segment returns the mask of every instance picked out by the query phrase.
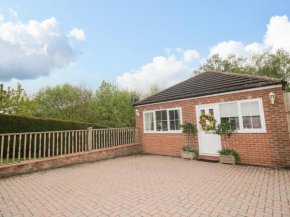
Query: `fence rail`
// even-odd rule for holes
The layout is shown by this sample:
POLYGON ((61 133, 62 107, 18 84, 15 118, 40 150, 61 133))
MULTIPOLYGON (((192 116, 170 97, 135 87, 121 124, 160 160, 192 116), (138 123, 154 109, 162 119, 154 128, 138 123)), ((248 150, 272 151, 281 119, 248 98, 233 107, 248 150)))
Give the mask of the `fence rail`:
POLYGON ((289 137, 290 139, 290 94, 289 92, 285 92, 284 95, 284 101, 286 113, 286 117, 288 129, 289 137))
POLYGON ((89 128, 82 130, 59 131, 39 132, 15 133, 0 134, 0 165, 11 163, 16 163, 20 162, 53 157, 82 152, 102 149, 130 144, 138 142, 138 128, 122 128, 100 129, 95 129, 89 128))

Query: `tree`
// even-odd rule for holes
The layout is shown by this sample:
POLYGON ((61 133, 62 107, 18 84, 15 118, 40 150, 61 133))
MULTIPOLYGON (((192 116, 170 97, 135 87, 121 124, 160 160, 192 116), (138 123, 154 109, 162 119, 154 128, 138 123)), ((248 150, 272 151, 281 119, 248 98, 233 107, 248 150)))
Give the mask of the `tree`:
POLYGON ((151 85, 149 92, 144 96, 147 97, 148 97, 158 93, 163 90, 156 84, 152 84, 154 85, 151 85))
POLYGON ((219 124, 214 130, 214 134, 220 135, 224 135, 225 143, 225 149, 228 149, 227 137, 230 138, 234 132, 235 134, 236 132, 236 131, 232 129, 232 125, 231 122, 223 122, 219 124))
POLYGON ((162 88, 161 88, 156 84, 152 85, 151 85, 149 94, 152 95, 156 94, 162 91, 164 89, 162 88))
MULTIPOLYGON (((238 57, 234 54, 230 54, 227 58, 221 58, 218 53, 213 55, 207 59, 206 63, 202 64, 199 68, 200 69, 193 72, 196 74, 200 73, 203 71, 213 70, 227 72, 232 73, 236 73, 254 75, 264 76, 283 79, 290 82, 290 53, 282 49, 278 49, 275 53, 271 53, 266 50, 262 53, 253 55, 248 58, 242 57, 238 57)), ((286 86, 286 91, 290 91, 289 85, 286 86)))
POLYGON ((93 93, 91 90, 87 89, 85 85, 75 86, 68 84, 64 84, 62 85, 58 85, 52 88, 48 86, 39 90, 35 95, 34 99, 36 106, 36 112, 35 116, 41 117, 62 119, 78 121, 89 122, 88 117, 88 108, 92 101, 93 93))
POLYGON ((27 95, 23 88, 22 88, 20 84, 17 85, 17 89, 12 89, 14 88, 9 87, 5 90, 3 84, 0 84, 0 113, 7 114, 18 114, 31 116, 34 112, 34 105, 33 103, 27 95))
POLYGON ((196 133, 197 131, 196 126, 195 128, 194 124, 187 122, 185 122, 185 124, 179 126, 182 128, 182 133, 183 133, 187 134, 188 140, 188 149, 189 147, 189 140, 190 136, 196 133))
POLYGON ((132 95, 138 95, 137 93, 126 90, 121 90, 118 86, 114 84, 109 82, 103 81, 101 86, 97 89, 91 105, 90 106, 90 115, 91 119, 98 123, 102 125, 113 127, 131 127, 135 126, 135 110, 132 104, 131 99, 132 95))

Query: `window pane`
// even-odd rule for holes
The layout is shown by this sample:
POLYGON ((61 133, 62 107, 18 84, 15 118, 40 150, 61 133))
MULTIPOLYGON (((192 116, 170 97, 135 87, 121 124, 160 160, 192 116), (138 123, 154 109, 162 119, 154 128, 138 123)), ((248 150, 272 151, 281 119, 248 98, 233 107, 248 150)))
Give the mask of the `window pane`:
POLYGON ((200 114, 201 112, 201 114, 205 114, 205 110, 201 110, 200 114))
POLYGON ((162 112, 161 110, 162 116, 162 120, 167 120, 167 112, 168 111, 164 110, 162 112))
POLYGON ((175 119, 180 119, 180 110, 175 110, 175 119))
POLYGON ((156 121, 161 121, 162 120, 161 111, 156 111, 155 116, 156 114, 156 121))
POLYGON ((259 105, 258 101, 253 101, 255 102, 241 103, 243 125, 245 129, 260 129, 262 128, 261 121, 259 105))
POLYGON ((169 111, 170 125, 170 130, 180 130, 180 121, 179 119, 180 115, 180 111, 178 110, 171 110, 169 111))
POLYGON ((242 116, 250 116, 251 114, 250 107, 250 103, 246 102, 248 103, 241 103, 242 116))
POLYGON ((220 109, 220 116, 221 118, 228 117, 229 117, 228 111, 228 107, 227 104, 221 104, 219 105, 220 109))
POLYGON ((145 113, 145 119, 146 123, 148 121, 153 121, 153 112, 149 113, 145 113))
POLYGON ((239 130, 240 129, 239 124, 239 118, 237 117, 231 117, 229 118, 221 118, 221 122, 231 122, 232 129, 237 130, 239 130))
POLYGON ((260 116, 252 116, 252 125, 254 129, 257 129, 262 128, 261 123, 261 121, 260 116))
POLYGON ((167 120, 165 121, 157 121, 157 122, 156 125, 157 123, 156 127, 157 131, 168 131, 167 120))
POLYGON ((229 120, 229 118, 225 117, 221 118, 221 120, 222 124, 224 122, 228 122, 229 120))
POLYGON ((167 110, 164 110, 160 111, 156 111, 156 120, 158 121, 167 120, 167 110))
POLYGON ((175 120, 175 127, 176 129, 174 130, 180 130, 181 129, 180 126, 180 120, 175 120))
POLYGON ((168 131, 168 124, 167 119, 166 121, 162 121, 162 127, 163 125, 162 130, 164 131, 168 131))
POLYGON ((239 130, 240 129, 239 124, 239 118, 237 117, 231 117, 230 120, 232 128, 232 129, 237 130, 239 130))
POLYGON ((259 105, 257 101, 253 102, 250 102, 251 116, 255 116, 260 115, 259 106, 259 105))
POLYGON ((214 110, 213 109, 209 109, 209 113, 212 115, 214 115, 214 110))
POLYGON ((228 103, 229 117, 238 117, 238 110, 237 103, 228 103))
POLYGON ((243 122, 243 128, 246 129, 251 129, 252 128, 251 117, 249 116, 244 116, 243 118, 242 116, 243 122))
POLYGON ((145 113, 145 131, 154 131, 154 123, 153 116, 153 112, 149 113, 145 113))
POLYGON ((145 122, 145 130, 148 131, 153 131, 154 129, 154 122, 145 122))
POLYGON ((175 122, 174 121, 170 121, 170 130, 176 130, 175 122))
POLYGON ((174 110, 170 110, 169 113, 169 118, 170 120, 174 120, 175 119, 174 116, 174 110))

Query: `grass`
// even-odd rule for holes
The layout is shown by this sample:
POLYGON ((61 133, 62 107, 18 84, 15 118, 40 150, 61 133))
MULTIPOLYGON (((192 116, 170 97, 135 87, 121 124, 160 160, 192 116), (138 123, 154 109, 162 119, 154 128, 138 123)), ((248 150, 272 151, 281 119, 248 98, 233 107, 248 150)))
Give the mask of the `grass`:
MULTIPOLYGON (((4 160, 3 158, 2 164, 4 164, 2 165, 7 164, 7 162, 6 158, 4 160)), ((8 164, 13 163, 12 158, 9 158, 8 164)), ((18 163, 18 158, 15 158, 14 161, 14 163, 18 163)), ((23 158, 20 158, 20 162, 24 160, 23 158)))

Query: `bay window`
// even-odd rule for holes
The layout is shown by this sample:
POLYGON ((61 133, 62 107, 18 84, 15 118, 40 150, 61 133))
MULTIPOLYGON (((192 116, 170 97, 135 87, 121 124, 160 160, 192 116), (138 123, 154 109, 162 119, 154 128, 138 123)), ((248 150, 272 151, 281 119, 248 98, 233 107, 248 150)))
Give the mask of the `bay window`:
POLYGON ((181 108, 171 108, 169 109, 165 109, 150 111, 145 111, 144 114, 144 132, 160 132, 158 133, 165 132, 181 132, 181 130, 180 126, 182 122, 181 117, 181 108))

